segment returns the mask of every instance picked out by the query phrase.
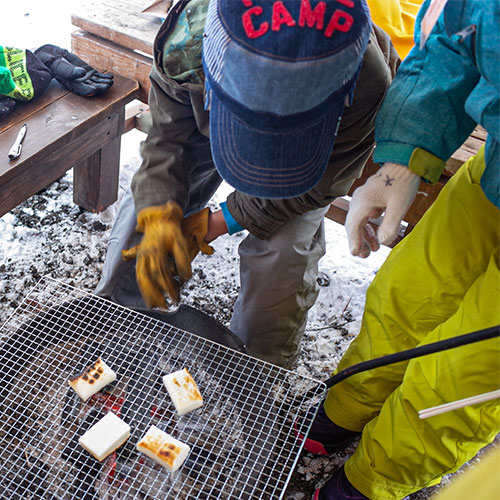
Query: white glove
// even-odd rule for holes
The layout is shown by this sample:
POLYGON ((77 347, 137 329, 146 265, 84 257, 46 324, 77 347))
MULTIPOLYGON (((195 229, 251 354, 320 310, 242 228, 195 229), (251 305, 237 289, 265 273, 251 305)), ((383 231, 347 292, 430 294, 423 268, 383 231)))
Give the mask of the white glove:
POLYGON ((356 189, 352 196, 345 224, 351 254, 365 258, 373 251, 378 250, 380 244, 391 244, 397 236, 401 222, 414 199, 420 182, 420 177, 412 172, 408 167, 399 164, 385 163, 377 173, 368 178, 365 184, 356 189), (368 223, 368 218, 378 218, 385 211, 384 219, 379 227, 377 236, 368 223))

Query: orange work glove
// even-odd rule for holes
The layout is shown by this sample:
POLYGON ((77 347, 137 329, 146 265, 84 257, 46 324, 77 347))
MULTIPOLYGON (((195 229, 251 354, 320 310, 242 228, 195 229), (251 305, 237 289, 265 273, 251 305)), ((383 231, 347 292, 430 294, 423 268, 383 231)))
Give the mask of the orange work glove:
POLYGON ((214 249, 204 241, 204 239, 208 231, 208 221, 210 213, 209 209, 205 208, 199 212, 193 214, 184 220, 182 224, 182 231, 187 241, 189 254, 192 263, 192 261, 200 251, 204 254, 209 255, 214 254, 214 249))
POLYGON ((136 276, 140 291, 148 307, 167 307, 163 293, 167 293, 177 303, 180 298, 180 285, 192 276, 187 242, 183 235, 182 229, 183 213, 181 207, 175 202, 169 201, 165 205, 148 207, 143 209, 138 213, 136 230, 144 234, 140 243, 131 249, 122 251, 122 257, 127 261, 136 258, 136 276), (180 282, 174 279, 174 271, 177 271, 180 282))
POLYGON ((208 208, 183 220, 182 208, 175 202, 170 201, 164 205, 144 208, 138 213, 136 230, 144 234, 140 243, 131 249, 122 251, 122 257, 127 261, 136 258, 136 276, 140 291, 148 307, 166 307, 164 293, 168 294, 173 301, 180 302, 180 286, 192 276, 191 263, 200 250, 204 253, 213 254, 213 248, 207 245, 203 240, 208 228, 208 208))

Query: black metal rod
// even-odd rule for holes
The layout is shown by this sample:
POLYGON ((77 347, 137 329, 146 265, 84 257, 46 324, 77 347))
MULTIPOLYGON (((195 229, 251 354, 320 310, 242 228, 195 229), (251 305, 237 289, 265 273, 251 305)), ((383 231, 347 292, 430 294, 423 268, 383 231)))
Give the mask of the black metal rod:
POLYGON ((473 343, 479 341, 500 337, 500 325, 461 335, 447 339, 427 344, 417 347, 388 355, 386 355, 353 365, 343 370, 326 380, 325 385, 329 388, 351 376, 368 370, 387 365, 446 350, 473 343))

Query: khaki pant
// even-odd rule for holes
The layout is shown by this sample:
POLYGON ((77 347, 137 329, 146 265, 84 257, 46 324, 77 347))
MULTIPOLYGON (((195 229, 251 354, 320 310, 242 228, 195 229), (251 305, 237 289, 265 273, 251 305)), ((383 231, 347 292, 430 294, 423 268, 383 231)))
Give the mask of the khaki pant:
MULTIPOLYGON (((328 416, 337 424, 350 430, 363 431, 359 445, 345 466, 346 476, 356 488, 372 500, 401 500, 416 490, 439 483, 442 476, 455 471, 495 438, 500 429, 500 400, 495 400, 470 406, 423 420, 418 417, 419 410, 498 389, 500 385, 500 340, 496 338, 379 368, 353 376, 330 389, 325 407, 328 416)), ((499 268, 500 214, 498 209, 487 200, 479 184, 484 168, 484 150, 482 150, 456 173, 414 230, 395 247, 368 289, 361 331, 349 348, 338 367, 339 371, 355 363, 500 324, 500 272, 499 268)))

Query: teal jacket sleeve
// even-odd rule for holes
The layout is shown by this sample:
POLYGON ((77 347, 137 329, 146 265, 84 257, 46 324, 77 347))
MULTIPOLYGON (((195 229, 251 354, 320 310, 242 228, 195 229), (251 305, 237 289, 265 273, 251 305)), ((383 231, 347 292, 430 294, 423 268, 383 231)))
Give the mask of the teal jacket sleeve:
POLYGON ((447 34, 442 13, 424 47, 420 51, 420 23, 431 0, 426 0, 417 17, 415 29, 415 46, 400 66, 377 117, 375 135, 377 145, 374 154, 375 161, 379 163, 392 162, 409 166, 412 171, 432 182, 436 182, 445 166, 445 162, 470 134, 476 124, 475 120, 465 112, 465 104, 469 96, 480 80, 480 75, 474 64, 469 45, 459 34, 447 34))

